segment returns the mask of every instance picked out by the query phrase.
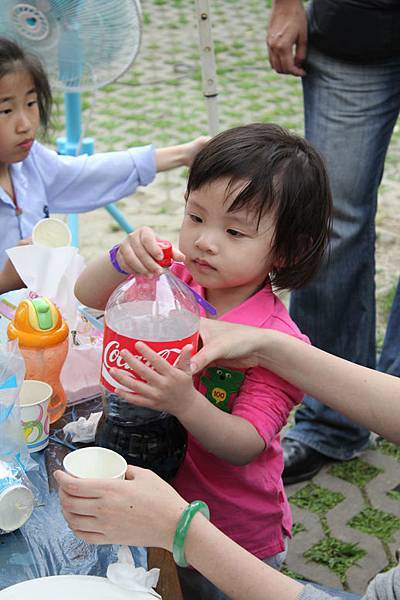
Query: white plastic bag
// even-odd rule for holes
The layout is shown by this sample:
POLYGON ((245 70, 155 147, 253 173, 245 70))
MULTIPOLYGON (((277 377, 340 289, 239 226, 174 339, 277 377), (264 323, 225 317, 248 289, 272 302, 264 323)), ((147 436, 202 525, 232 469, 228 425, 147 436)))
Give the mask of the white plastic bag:
POLYGON ((94 328, 92 324, 83 314, 79 313, 76 330, 71 331, 69 351, 61 373, 61 382, 66 393, 69 406, 93 398, 100 395, 102 390, 100 383, 100 376, 102 349, 102 335, 98 328, 94 328))
POLYGON ((30 457, 20 419, 19 394, 25 373, 25 363, 18 347, 18 341, 0 345, 0 496, 1 500, 0 509, 0 534, 8 533, 17 529, 31 516, 37 498, 37 488, 28 480, 27 471, 38 470, 38 464, 30 457))
POLYGON ((20 418, 19 395, 25 372, 25 365, 23 357, 19 350, 17 341, 0 345, 0 460, 7 462, 15 460, 27 471, 33 468, 37 469, 37 464, 30 457, 23 431, 20 418))

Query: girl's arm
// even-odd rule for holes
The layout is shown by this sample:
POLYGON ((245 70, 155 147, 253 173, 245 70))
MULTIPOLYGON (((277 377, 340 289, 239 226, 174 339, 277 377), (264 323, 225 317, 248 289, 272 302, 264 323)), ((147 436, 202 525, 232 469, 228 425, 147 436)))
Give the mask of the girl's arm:
POLYGON ((155 150, 156 171, 159 172, 182 166, 191 166, 193 160, 196 155, 204 146, 208 142, 210 138, 205 136, 201 136, 188 143, 155 150))
POLYGON ((24 281, 22 281, 13 265, 9 259, 7 259, 4 265, 3 269, 0 273, 0 294, 19 289, 25 287, 24 281))
POLYGON ((74 292, 77 299, 86 306, 100 310, 104 309, 111 294, 119 284, 126 280, 127 276, 121 274, 113 267, 107 254, 96 258, 89 263, 79 276, 75 284, 74 292))
MULTIPOLYGON (((150 471, 130 466, 127 471, 127 480, 93 480, 76 479, 60 471, 55 474, 59 487, 60 498, 65 518, 73 531, 88 543, 118 543, 162 547, 171 551, 176 526, 187 503, 166 483, 150 471)), ((185 556, 189 563, 209 579, 232 600, 276 600, 296 600, 305 587, 266 565, 225 536, 201 515, 197 514, 190 525, 185 542, 185 556)), ((321 592, 319 598, 326 598, 321 592)))
POLYGON ((189 369, 190 345, 182 351, 179 368, 171 365, 143 343, 137 342, 136 347, 137 351, 144 356, 145 362, 140 361, 124 349, 120 354, 126 362, 144 381, 136 380, 122 370, 115 368, 111 370, 112 376, 124 386, 132 390, 134 394, 120 390, 120 395, 129 402, 169 413, 175 415, 183 425, 198 441, 205 449, 220 458, 234 465, 244 465, 250 462, 264 450, 266 444, 253 425, 244 418, 226 413, 216 407, 194 388, 191 373, 189 369))
POLYGON ((400 382, 398 378, 357 365, 308 345, 301 341, 278 331, 261 329, 204 319, 200 327, 204 346, 193 359, 192 366, 193 372, 201 371, 207 365, 218 359, 218 364, 234 365, 240 367, 261 366, 270 370, 333 409, 395 443, 400 443, 400 382))
MULTIPOLYGON (((162 258, 162 252, 157 243, 157 238, 153 230, 147 227, 141 227, 129 235, 121 242, 116 258, 121 269, 127 272, 126 275, 119 273, 112 264, 108 253, 91 261, 77 279, 74 291, 77 298, 84 305, 101 310, 104 309, 111 294, 119 284, 126 280, 129 274, 154 274, 162 272, 162 269, 156 261, 162 258)), ((173 256, 175 260, 183 260, 184 256, 177 249, 173 247, 173 256)))
POLYGON ((242 466, 252 462, 265 448, 265 442, 251 423, 244 418, 224 412, 215 406, 199 392, 194 389, 193 400, 187 403, 186 410, 182 410, 176 415, 182 424, 208 452, 233 465, 242 466))
MULTIPOLYGON (((2 294, 13 290, 17 290, 26 287, 12 263, 8 258, 4 264, 3 270, 0 273, 0 294, 2 294)), ((22 246, 31 245, 32 241, 30 237, 25 239, 19 240, 18 246, 22 246)))
POLYGON ((139 186, 145 186, 152 182, 157 172, 181 166, 190 166, 196 153, 207 143, 208 138, 202 137, 188 143, 156 150, 150 145, 121 151, 74 156, 61 156, 37 142, 33 146, 30 159, 44 194, 47 198, 50 212, 59 213, 78 213, 90 211, 133 194, 139 186))

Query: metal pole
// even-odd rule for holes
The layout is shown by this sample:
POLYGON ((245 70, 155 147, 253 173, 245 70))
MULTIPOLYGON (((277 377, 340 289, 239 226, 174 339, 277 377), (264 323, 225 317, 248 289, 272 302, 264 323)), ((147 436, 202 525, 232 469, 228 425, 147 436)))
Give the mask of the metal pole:
POLYGON ((217 84, 216 67, 211 28, 211 24, 209 4, 208 0, 196 0, 196 8, 199 28, 200 50, 201 67, 202 71, 203 94, 206 100, 209 134, 213 136, 218 132, 219 128, 217 97, 217 84))
MULTIPOLYGON (((66 123, 66 137, 58 138, 57 143, 57 149, 60 154, 76 156, 79 148, 85 153, 92 155, 94 152, 94 141, 90 138, 85 138, 81 141, 81 98, 79 93, 65 93, 64 96, 66 123)), ((114 204, 108 204, 105 208, 122 229, 127 233, 131 233, 134 229, 119 210, 114 204)), ((68 224, 70 228, 72 236, 72 246, 79 247, 79 219, 77 214, 68 214, 68 224)))

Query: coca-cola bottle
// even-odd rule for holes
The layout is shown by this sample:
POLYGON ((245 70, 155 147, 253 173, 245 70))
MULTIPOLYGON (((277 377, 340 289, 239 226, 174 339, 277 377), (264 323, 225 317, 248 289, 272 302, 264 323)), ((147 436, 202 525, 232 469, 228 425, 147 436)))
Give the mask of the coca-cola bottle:
POLYGON ((195 352, 197 347, 199 326, 199 309, 195 296, 189 287, 168 270, 172 262, 172 245, 168 242, 159 242, 164 257, 159 263, 164 269, 160 276, 135 275, 120 285, 112 294, 106 306, 101 381, 104 390, 103 403, 103 414, 96 431, 96 444, 117 451, 131 464, 151 469, 163 478, 169 480, 175 476, 185 456, 187 440, 187 433, 177 418, 167 413, 141 407, 127 402, 117 394, 120 386, 110 373, 112 366, 126 370, 134 377, 141 379, 126 363, 120 355, 121 349, 127 349, 138 358, 143 358, 134 346, 137 341, 143 341, 171 364, 176 364, 183 347, 191 343, 195 352))

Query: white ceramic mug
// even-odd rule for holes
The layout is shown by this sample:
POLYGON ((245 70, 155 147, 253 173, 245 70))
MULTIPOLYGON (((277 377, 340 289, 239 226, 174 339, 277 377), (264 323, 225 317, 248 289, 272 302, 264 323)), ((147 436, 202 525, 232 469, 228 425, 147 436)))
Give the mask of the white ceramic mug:
POLYGON ((112 450, 101 447, 89 447, 76 450, 66 455, 63 461, 64 470, 71 475, 78 478, 124 479, 127 467, 127 463, 123 457, 112 450))
POLYGON ((41 450, 48 445, 49 437, 49 430, 48 407, 53 391, 51 386, 47 383, 36 380, 26 380, 23 381, 19 397, 20 411, 21 420, 28 449, 30 453, 41 450))
POLYGON ((62 247, 71 245, 72 235, 68 225, 63 221, 59 219, 50 217, 42 219, 36 223, 32 231, 32 243, 35 245, 50 247, 62 247))

